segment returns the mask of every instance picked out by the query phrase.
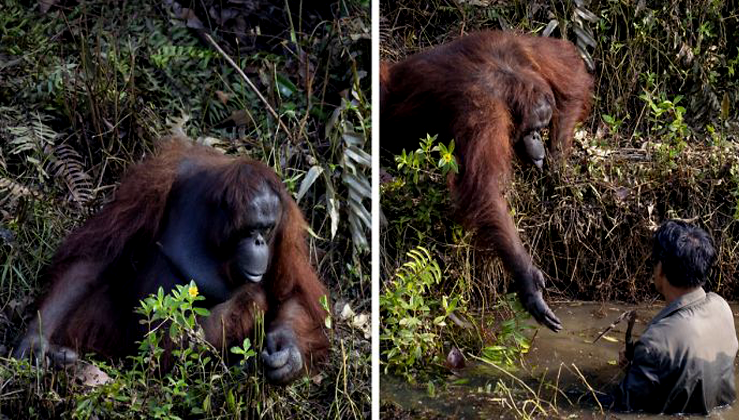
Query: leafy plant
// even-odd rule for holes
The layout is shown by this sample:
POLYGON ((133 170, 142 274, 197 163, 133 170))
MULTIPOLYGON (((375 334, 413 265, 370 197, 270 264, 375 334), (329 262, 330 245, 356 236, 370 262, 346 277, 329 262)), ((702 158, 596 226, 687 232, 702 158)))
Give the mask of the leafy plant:
MULTIPOLYGON (((341 169, 341 180, 348 190, 346 199, 349 227, 353 244, 356 251, 364 252, 369 251, 369 244, 366 233, 371 227, 371 214, 365 205, 371 198, 372 191, 368 175, 371 171, 371 155, 365 151, 370 128, 364 116, 369 108, 367 100, 359 90, 352 90, 352 100, 342 99, 342 105, 336 109, 326 127, 326 134, 335 143, 341 143, 343 151, 341 155, 340 165, 341 169)), ((331 231, 332 237, 336 234, 339 224, 339 201, 332 181, 329 175, 331 171, 323 171, 326 180, 327 192, 326 198, 331 222, 331 231)))
POLYGON ((506 294, 493 309, 507 314, 511 314, 509 318, 499 323, 496 328, 495 340, 495 344, 490 346, 484 347, 482 351, 482 358, 495 364, 514 367, 519 357, 529 351, 530 347, 529 339, 524 334, 525 331, 534 327, 525 323, 530 317, 528 313, 522 306, 515 293, 506 294))
MULTIPOLYGON (((256 353, 247 337, 240 346, 230 348, 231 353, 240 357, 239 364, 229 367, 211 345, 206 342, 196 318, 210 314, 206 309, 195 306, 196 302, 204 300, 193 281, 188 285, 179 285, 169 294, 164 294, 162 287, 156 294, 144 299, 137 311, 145 318, 141 321, 149 330, 140 344, 138 354, 131 357, 132 369, 120 370, 103 363, 95 364, 112 380, 77 396, 73 418, 133 418, 180 419, 184 417, 224 414, 238 412, 246 408, 244 396, 238 397, 244 390, 234 393, 234 389, 239 387, 236 378, 243 375, 243 367, 256 358, 256 353), (172 366, 166 371, 160 370, 164 364, 172 366)), ((246 390, 246 395, 256 395, 261 385, 259 381, 254 379, 245 381, 252 386, 246 390)), ((256 331, 258 342, 263 336, 263 320, 258 316, 256 331)))
POLYGON ((658 149, 658 158, 661 163, 666 164, 669 168, 674 169, 677 164, 676 159, 687 146, 687 138, 690 132, 689 128, 684 119, 686 109, 682 106, 678 105, 683 97, 680 95, 675 96, 672 100, 667 99, 666 95, 663 93, 655 97, 646 90, 640 97, 648 106, 650 112, 649 117, 653 123, 650 128, 651 133, 655 134, 660 142, 658 149))
POLYGON ((617 135, 619 133, 622 126, 624 122, 624 119, 618 119, 610 115, 606 114, 602 114, 603 121, 607 124, 609 129, 609 133, 613 136, 617 135))
MULTIPOLYGON (((187 345, 186 340, 192 340, 196 345, 209 348, 197 323, 197 316, 206 316, 210 314, 207 309, 193 306, 195 302, 205 300, 203 296, 198 294, 198 290, 193 280, 188 286, 179 285, 169 294, 165 295, 161 286, 156 295, 149 296, 141 302, 141 306, 135 310, 145 318, 140 322, 146 325, 149 333, 145 335, 139 347, 139 357, 134 358, 135 361, 148 361, 160 366, 160 358, 164 350, 162 346, 162 340, 167 339, 172 341, 176 346, 187 345), (163 329, 167 329, 168 335, 161 334, 163 329)), ((173 351, 173 356, 182 356, 184 350, 176 347, 173 351)))
POLYGON ((656 98, 646 91, 639 97, 646 102, 652 112, 650 116, 654 124, 650 129, 660 134, 666 134, 668 139, 672 139, 676 137, 680 137, 684 138, 689 132, 688 127, 684 120, 685 110, 683 106, 678 105, 683 98, 681 95, 677 95, 671 100, 667 99, 664 93, 656 98), (664 123, 667 119, 667 124, 664 123))
MULTIPOLYGON (((434 235, 436 226, 454 224, 446 219, 452 206, 446 182, 446 175, 458 172, 458 165, 453 154, 455 146, 453 140, 447 145, 437 141, 437 136, 429 136, 420 140, 419 147, 409 152, 404 151, 395 157, 397 172, 392 172, 396 176, 393 181, 384 185, 382 193, 383 208, 393 212, 388 218, 391 222, 391 228, 397 232, 397 237, 407 241, 404 231, 410 229, 415 239, 422 243, 429 235, 434 235), (438 224, 443 219, 444 223, 438 224)), ((399 248, 411 248, 399 244, 399 248)))
POLYGON ((380 298, 380 305, 382 317, 381 347, 382 361, 386 373, 390 371, 404 376, 410 381, 415 380, 412 371, 428 365, 429 360, 436 361, 442 348, 439 338, 439 330, 446 325, 447 316, 458 307, 458 299, 445 296, 437 297, 433 293, 441 280, 441 271, 438 264, 424 247, 419 246, 407 253, 408 261, 397 269, 394 280, 387 286, 380 298))
POLYGON ((424 180, 424 173, 429 176, 433 176, 434 168, 442 169, 442 176, 446 176, 448 172, 458 173, 458 166, 456 160, 453 154, 455 146, 454 140, 451 140, 448 146, 439 141, 437 144, 437 135, 427 135, 426 139, 420 139, 419 148, 414 151, 406 153, 405 148, 395 159, 397 165, 397 169, 410 176, 414 184, 418 184, 420 180, 424 180), (438 163, 431 152, 438 152, 438 163))

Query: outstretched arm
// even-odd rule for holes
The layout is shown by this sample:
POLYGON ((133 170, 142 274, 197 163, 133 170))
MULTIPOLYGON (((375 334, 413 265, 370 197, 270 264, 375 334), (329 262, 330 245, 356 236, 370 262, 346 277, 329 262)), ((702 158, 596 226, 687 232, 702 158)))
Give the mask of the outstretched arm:
POLYGON ((506 269, 513 277, 519 299, 528 312, 539 322, 555 332, 561 330, 562 326, 561 322, 544 301, 542 292, 545 286, 545 280, 543 274, 533 263, 529 255, 524 248, 519 238, 504 198, 496 184, 494 179, 485 186, 481 185, 481 193, 489 201, 483 213, 474 222, 480 239, 492 244, 503 262, 506 269))
POLYGON ((506 269, 513 277, 521 302, 537 321, 556 332, 562 328, 562 324, 543 299, 544 277, 522 245, 502 191, 509 179, 511 168, 511 142, 509 138, 512 123, 504 103, 483 93, 470 99, 478 107, 458 120, 454 135, 460 143, 461 172, 455 187, 457 210, 467 226, 477 229, 478 238, 486 244, 492 245, 502 260, 506 269))

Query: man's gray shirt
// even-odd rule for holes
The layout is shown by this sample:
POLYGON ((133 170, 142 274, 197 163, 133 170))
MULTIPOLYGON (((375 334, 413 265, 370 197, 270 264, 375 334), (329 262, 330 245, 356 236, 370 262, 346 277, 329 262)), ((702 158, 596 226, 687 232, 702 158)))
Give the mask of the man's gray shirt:
POLYGON ((734 362, 738 346, 732 312, 726 301, 715 293, 707 293, 700 288, 682 296, 663 309, 651 322, 636 344, 632 363, 618 390, 617 403, 620 409, 670 413, 708 413, 712 408, 732 403, 735 397, 734 362))

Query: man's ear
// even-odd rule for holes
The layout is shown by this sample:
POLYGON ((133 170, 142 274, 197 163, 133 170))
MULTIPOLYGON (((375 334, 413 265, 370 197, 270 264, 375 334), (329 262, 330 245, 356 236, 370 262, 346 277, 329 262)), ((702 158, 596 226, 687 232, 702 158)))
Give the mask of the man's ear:
POLYGON ((659 261, 655 264, 654 268, 652 281, 655 285, 655 289, 662 294, 665 280, 666 281, 662 267, 662 263, 659 261))

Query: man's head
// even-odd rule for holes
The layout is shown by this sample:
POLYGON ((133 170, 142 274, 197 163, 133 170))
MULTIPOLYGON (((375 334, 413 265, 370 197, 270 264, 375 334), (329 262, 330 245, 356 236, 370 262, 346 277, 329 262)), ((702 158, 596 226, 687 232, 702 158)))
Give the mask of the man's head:
POLYGON ((712 238, 702 229, 679 220, 668 220, 661 225, 654 236, 652 258, 656 268, 655 273, 655 284, 660 292, 664 294, 657 279, 661 273, 672 287, 682 289, 692 289, 703 285, 716 258, 716 254, 712 238))

